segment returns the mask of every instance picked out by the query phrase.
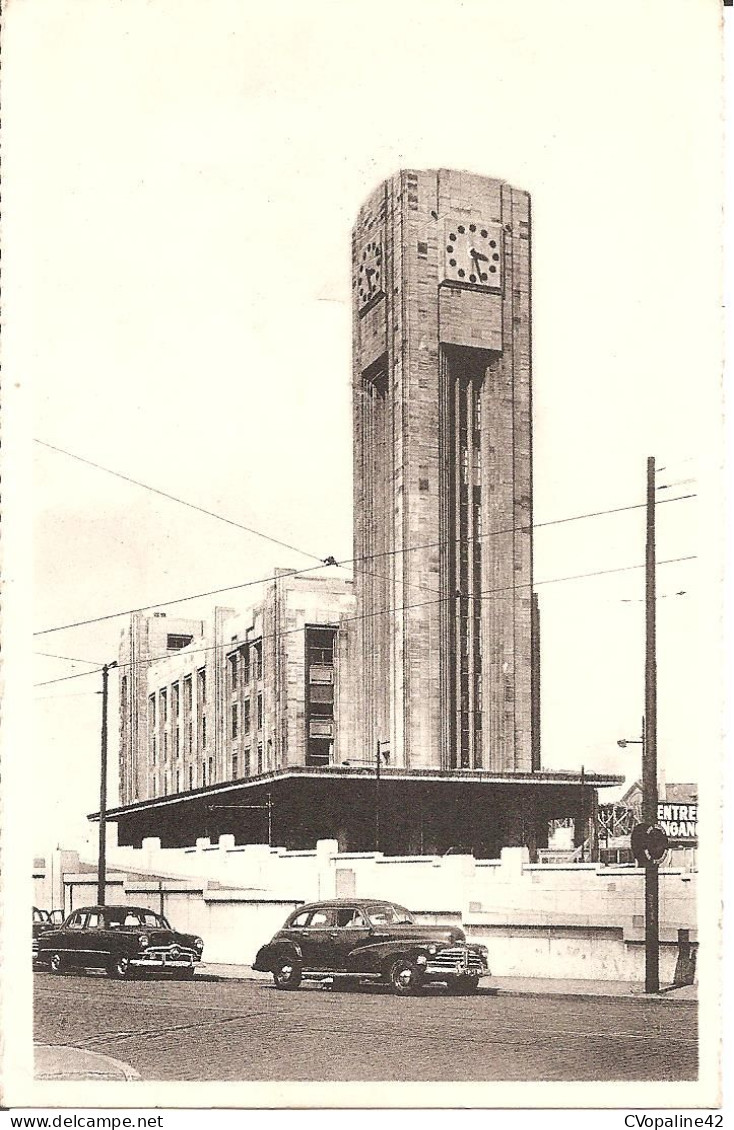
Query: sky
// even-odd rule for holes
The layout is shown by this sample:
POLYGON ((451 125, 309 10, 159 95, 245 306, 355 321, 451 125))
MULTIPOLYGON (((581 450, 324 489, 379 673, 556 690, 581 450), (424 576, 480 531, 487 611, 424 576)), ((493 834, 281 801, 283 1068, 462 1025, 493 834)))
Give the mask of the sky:
MULTIPOLYGON (((16 0, 6 16, 7 171, 5 260, 12 281, 5 311, 13 453, 27 506, 16 505, 21 545, 10 587, 34 637, 22 644, 32 674, 22 700, 33 717, 33 738, 24 733, 22 771, 36 782, 29 814, 35 851, 81 843, 99 792, 100 674, 81 675, 117 655, 123 611, 263 578, 277 566, 302 567, 316 556, 352 557, 350 231, 360 204, 381 180, 400 168, 454 167, 508 180, 532 196, 535 575, 542 623, 542 760, 544 767, 639 775, 639 745, 620 750, 617 739, 639 737, 644 687, 644 571, 639 569, 569 581, 562 578, 644 563, 644 509, 544 527, 548 521, 644 502, 646 458, 656 456, 660 500, 696 495, 658 507, 658 757, 667 781, 698 781, 718 757, 721 687, 719 625, 721 558, 721 140, 717 3, 624 0, 613 6, 484 0, 371 3, 368 9, 337 1, 210 4, 160 0, 59 6, 47 0, 16 0), (32 441, 39 440, 301 548, 292 552, 32 441), (98 623, 49 630, 100 616, 98 623)), ((257 587, 177 604, 169 612, 207 618, 215 601, 245 609, 257 596, 257 587)), ((116 698, 111 699, 111 761, 116 755, 116 698)))

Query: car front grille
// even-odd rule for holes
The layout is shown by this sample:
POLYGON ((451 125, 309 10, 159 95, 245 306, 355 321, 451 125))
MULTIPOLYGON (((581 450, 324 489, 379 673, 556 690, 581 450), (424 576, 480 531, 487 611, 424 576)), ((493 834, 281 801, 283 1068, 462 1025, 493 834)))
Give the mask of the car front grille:
POLYGON ((197 951, 189 947, 174 944, 165 946, 152 946, 145 949, 140 957, 144 960, 157 963, 161 962, 165 963, 173 961, 178 961, 191 962, 200 960, 200 956, 197 951))
POLYGON ((480 975, 488 970, 479 950, 463 945, 445 948, 430 957, 427 966, 427 972, 437 974, 444 972, 448 974, 455 975, 459 972, 467 974, 480 975))

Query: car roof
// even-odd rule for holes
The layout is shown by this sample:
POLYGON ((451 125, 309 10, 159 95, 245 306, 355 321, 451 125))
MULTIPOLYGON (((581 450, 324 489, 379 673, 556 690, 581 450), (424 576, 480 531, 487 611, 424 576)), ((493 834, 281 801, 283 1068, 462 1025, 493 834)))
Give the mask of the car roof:
POLYGON ((366 897, 356 897, 350 898, 341 898, 329 900, 322 900, 315 902, 304 904, 291 913, 300 913, 304 911, 318 908, 361 907, 368 905, 372 907, 377 906, 400 906, 402 909, 402 904, 397 903, 390 900, 366 897))
POLYGON ((106 912, 143 913, 152 913, 158 915, 160 912, 154 911, 147 907, 124 905, 108 904, 106 905, 97 905, 73 908, 75 909, 69 913, 88 913, 101 911, 106 912))

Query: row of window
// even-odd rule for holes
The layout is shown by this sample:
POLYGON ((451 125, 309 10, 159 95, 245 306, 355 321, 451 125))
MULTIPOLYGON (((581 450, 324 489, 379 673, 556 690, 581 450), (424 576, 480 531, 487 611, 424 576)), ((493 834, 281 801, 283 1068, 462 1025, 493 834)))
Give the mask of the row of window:
MULTIPOLYGON (((241 729, 244 734, 249 734, 252 728, 251 698, 244 698, 243 703, 235 702, 231 703, 230 737, 235 740, 239 737, 241 720, 241 729), (240 705, 242 709, 240 718, 240 705)), ((263 694, 258 692, 256 700, 256 730, 261 731, 263 727, 263 694)))
POLYGON ((229 687, 230 693, 234 694, 240 685, 246 685, 261 680, 263 676, 263 661, 262 640, 258 640, 251 643, 243 645, 228 656, 229 687))

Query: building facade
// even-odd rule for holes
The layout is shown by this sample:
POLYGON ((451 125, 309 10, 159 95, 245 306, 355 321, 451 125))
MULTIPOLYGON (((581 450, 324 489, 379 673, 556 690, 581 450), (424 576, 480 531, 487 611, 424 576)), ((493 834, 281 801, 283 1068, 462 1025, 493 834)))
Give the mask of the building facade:
POLYGON ((539 768, 538 712, 533 700, 533 643, 537 625, 532 592, 532 507, 530 201, 527 193, 497 180, 449 170, 402 171, 379 186, 362 207, 353 231, 354 568, 358 610, 357 647, 363 670, 358 704, 357 743, 365 750, 389 742, 391 764, 397 767, 526 772, 539 768))
POLYGON ((348 734, 339 674, 348 663, 349 640, 343 624, 352 618, 355 604, 351 582, 328 578, 308 578, 277 569, 274 581, 267 586, 262 602, 243 615, 229 608, 216 608, 212 624, 135 613, 124 631, 120 649, 120 800, 123 805, 203 788, 222 782, 256 777, 291 765, 322 766, 341 758, 340 740, 348 734))

